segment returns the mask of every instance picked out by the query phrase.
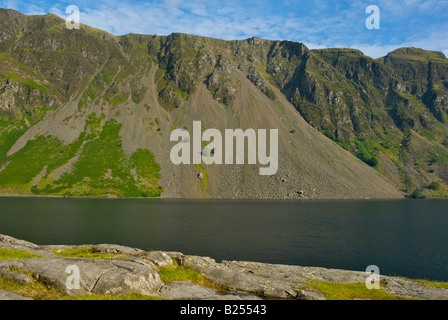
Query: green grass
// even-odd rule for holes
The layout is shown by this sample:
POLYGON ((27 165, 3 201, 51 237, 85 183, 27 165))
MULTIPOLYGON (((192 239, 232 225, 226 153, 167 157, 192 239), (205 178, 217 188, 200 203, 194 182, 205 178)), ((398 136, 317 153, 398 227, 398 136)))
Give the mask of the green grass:
POLYGON ((64 185, 66 189, 71 189, 71 192, 79 195, 92 196, 109 193, 121 196, 135 196, 139 191, 132 182, 132 177, 129 170, 129 163, 121 147, 122 141, 119 135, 120 126, 114 121, 109 121, 104 126, 101 132, 96 139, 91 140, 86 143, 78 161, 74 164, 74 168, 73 172, 63 175, 55 184, 60 184, 64 185), (82 188, 85 184, 86 188, 82 188))
POLYGON ((120 197, 155 197, 160 196, 162 190, 158 185, 160 166, 156 163, 153 154, 148 150, 137 150, 129 159, 125 154, 122 148, 122 140, 119 134, 121 126, 114 120, 109 120, 102 128, 100 134, 98 128, 96 139, 89 140, 84 146, 78 160, 74 165, 73 171, 62 176, 59 180, 54 182, 56 192, 64 189, 69 190, 71 195, 82 196, 103 196, 107 194, 114 195, 120 197), (136 181, 131 171, 135 167, 138 176, 136 181))
POLYGON ((0 134, 0 165, 5 163, 7 158, 6 154, 11 148, 14 144, 26 131, 26 129, 19 126, 16 126, 17 129, 14 129, 8 132, 4 132, 3 134, 0 134))
POLYGON ((448 283, 446 282, 434 282, 426 280, 415 280, 426 286, 438 288, 448 289, 448 283))
POLYGON ((436 191, 440 189, 441 187, 440 183, 435 181, 431 183, 428 187, 430 189, 436 191))
POLYGON ((83 247, 81 248, 74 248, 70 249, 60 248, 53 249, 52 252, 61 257, 81 258, 92 259, 112 259, 118 257, 125 258, 123 257, 127 257, 130 255, 123 255, 104 253, 98 252, 93 249, 94 248, 87 247, 83 247))
POLYGON ((358 158, 370 166, 374 167, 378 165, 378 160, 376 157, 378 153, 378 147, 375 145, 370 141, 355 141, 355 143, 357 147, 357 151, 355 154, 358 158))
MULTIPOLYGON (((26 297, 32 298, 36 300, 164 300, 158 297, 149 296, 133 293, 121 296, 117 296, 94 294, 90 294, 74 296, 70 296, 53 287, 44 284, 35 280, 31 283, 27 284, 19 284, 11 280, 5 280, 0 277, 0 289, 1 289, 18 293, 26 297)), ((30 275, 30 273, 17 270, 10 270, 15 272, 19 272, 30 275)))
POLYGON ((92 113, 87 120, 85 130, 71 145, 65 145, 54 136, 38 136, 35 140, 31 140, 20 150, 8 158, 6 154, 17 139, 27 129, 19 130, 13 130, 0 136, 0 166, 7 164, 0 173, 0 188, 7 192, 29 193, 47 195, 53 194, 75 196, 104 196, 108 195, 120 197, 159 197, 164 190, 158 184, 161 168, 157 163, 153 154, 148 150, 139 149, 129 157, 124 152, 122 146, 122 139, 119 133, 121 126, 115 120, 111 120, 101 125, 104 115, 97 118, 92 113), (77 160, 72 166, 72 170, 53 180, 51 173, 56 169, 66 164, 77 155, 77 160), (42 172, 39 182, 35 178, 42 172), (91 129, 87 137, 86 135, 87 129, 91 129))
POLYGON ((161 169, 160 165, 155 161, 155 158, 151 151, 149 150, 138 149, 130 158, 131 166, 136 168, 137 173, 139 177, 139 187, 143 192, 143 197, 160 197, 163 190, 161 186, 158 186, 158 181, 160 177, 160 173, 161 169))
POLYGON ((313 283, 306 285, 310 288, 318 291, 322 293, 326 296, 326 300, 352 300, 356 298, 361 299, 386 300, 414 300, 414 299, 395 296, 388 292, 382 289, 367 289, 366 284, 364 283, 336 283, 332 282, 318 281, 314 279, 309 279, 318 283, 313 283))
POLYGON ((20 259, 37 258, 41 258, 41 256, 22 250, 5 249, 1 248, 0 249, 0 259, 20 259))
POLYGON ((124 103, 125 101, 126 103, 126 98, 122 95, 120 94, 115 95, 109 102, 109 105, 119 105, 124 103))
POLYGON ((415 189, 411 195, 411 198, 414 199, 424 199, 426 198, 421 189, 415 189))
POLYGON ((200 179, 200 186, 203 193, 206 193, 207 191, 209 181, 208 180, 208 176, 206 171, 202 166, 201 164, 196 164, 196 168, 198 173, 202 173, 204 178, 200 179))
POLYGON ((33 108, 28 106, 29 105, 25 105, 25 109, 26 111, 24 114, 30 124, 33 125, 37 123, 44 118, 46 114, 50 111, 55 110, 55 108, 50 108, 45 106, 33 108))
POLYGON ((44 92, 48 92, 47 88, 43 85, 38 83, 31 79, 30 79, 26 81, 26 84, 34 88, 44 92))
POLYGON ((90 114, 86 122, 85 129, 87 130, 88 127, 90 127, 91 133, 87 138, 94 138, 98 136, 101 133, 102 129, 101 122, 105 117, 105 115, 103 114, 98 118, 97 119, 95 113, 91 113, 93 114, 90 114))
POLYGON ((101 75, 101 79, 103 83, 109 83, 110 81, 116 73, 116 71, 111 71, 109 72, 104 73, 101 75))
POLYGON ((216 283, 205 278, 202 274, 195 271, 191 268, 187 266, 181 266, 176 263, 172 266, 168 266, 160 268, 157 271, 161 279, 165 283, 176 281, 183 281, 201 285, 207 287, 220 291, 226 290, 224 286, 216 283))
POLYGON ((427 280, 421 279, 411 279, 403 277, 397 277, 408 281, 412 281, 417 282, 425 286, 439 288, 448 289, 448 282, 440 282, 427 280))
POLYGON ((32 180, 36 176, 41 172, 45 165, 48 165, 60 158, 64 148, 63 144, 56 137, 44 136, 40 136, 35 140, 30 140, 24 147, 6 160, 11 160, 11 162, 4 170, 0 172, 0 187, 26 187, 32 180))
POLYGON ((46 285, 35 280, 29 284, 18 284, 17 282, 10 280, 6 280, 0 277, 0 289, 1 289, 18 293, 26 297, 30 297, 36 300, 66 300, 69 296, 65 295, 55 288, 47 286, 46 285))

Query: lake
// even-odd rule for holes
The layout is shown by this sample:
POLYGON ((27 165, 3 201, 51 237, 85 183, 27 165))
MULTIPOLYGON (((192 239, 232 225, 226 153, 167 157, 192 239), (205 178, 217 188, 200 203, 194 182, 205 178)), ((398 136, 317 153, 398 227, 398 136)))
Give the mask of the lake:
POLYGON ((12 198, 2 197, 0 201, 0 233, 39 244, 90 244, 111 243, 151 250, 177 251, 187 254, 208 256, 218 260, 241 260, 365 271, 368 265, 377 265, 382 275, 396 275, 413 278, 448 281, 448 200, 338 201, 295 201, 241 200, 159 200, 114 199, 12 198))

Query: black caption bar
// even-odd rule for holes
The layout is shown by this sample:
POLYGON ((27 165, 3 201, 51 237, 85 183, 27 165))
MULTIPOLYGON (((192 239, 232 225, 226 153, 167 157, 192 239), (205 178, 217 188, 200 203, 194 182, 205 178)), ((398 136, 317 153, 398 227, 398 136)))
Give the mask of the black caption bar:
POLYGON ((337 314, 345 314, 345 317, 352 318, 348 315, 359 315, 367 319, 374 315, 379 315, 371 310, 382 310, 387 307, 387 313, 391 315, 395 312, 402 317, 413 314, 418 311, 430 308, 430 310, 446 310, 447 301, 334 301, 267 300, 253 301, 236 301, 232 300, 222 301, 209 301, 205 300, 192 301, 113 301, 0 301, 0 307, 4 310, 19 308, 23 316, 28 312, 32 315, 51 310, 56 316, 58 311, 76 313, 82 315, 87 314, 91 317, 99 316, 103 319, 109 316, 116 318, 118 309, 134 315, 139 315, 148 320, 160 315, 168 319, 231 319, 235 318, 266 319, 301 319, 307 311, 321 319, 326 316, 333 317, 337 314), (31 308, 20 308, 21 304, 28 304, 31 308))

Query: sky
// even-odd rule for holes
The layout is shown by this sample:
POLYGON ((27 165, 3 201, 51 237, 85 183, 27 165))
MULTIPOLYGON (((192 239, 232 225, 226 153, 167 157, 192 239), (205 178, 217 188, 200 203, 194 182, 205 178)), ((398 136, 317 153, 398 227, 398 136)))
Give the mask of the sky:
POLYGON ((125 0, 70 1, 56 0, 0 0, 0 7, 14 9, 26 14, 40 14, 53 13, 65 19, 71 14, 66 12, 66 8, 71 5, 78 6, 80 13, 80 22, 109 32, 115 35, 134 33, 166 35, 176 32, 212 37, 227 40, 246 39, 254 36, 272 40, 287 40, 301 42, 311 49, 339 47, 359 49, 365 54, 373 58, 378 58, 400 47, 415 47, 431 50, 442 51, 448 58, 448 0, 372 0, 368 1, 336 0, 249 0, 245 1, 229 0, 157 0, 147 1, 125 0), (379 10, 379 18, 372 21, 379 24, 379 29, 370 29, 366 27, 366 20, 374 13, 370 11, 366 13, 366 8, 374 4, 379 10))

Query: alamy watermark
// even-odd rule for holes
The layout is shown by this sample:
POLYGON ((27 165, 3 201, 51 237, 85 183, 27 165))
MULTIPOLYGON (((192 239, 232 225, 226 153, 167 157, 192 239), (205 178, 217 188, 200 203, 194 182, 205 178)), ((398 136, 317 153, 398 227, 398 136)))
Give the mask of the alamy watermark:
POLYGON ((69 265, 66 269, 66 273, 70 275, 66 278, 66 288, 69 290, 77 289, 76 290, 80 289, 80 271, 78 266, 74 265, 69 265))
POLYGON ((365 22, 366 28, 370 30, 373 29, 380 29, 380 10, 378 6, 374 5, 370 5, 366 8, 365 13, 371 15, 367 17, 367 18, 365 22))
POLYGON ((245 149, 247 153, 248 164, 256 164, 258 155, 258 163, 267 166, 259 168, 259 175, 274 175, 278 170, 278 129, 270 129, 269 138, 269 156, 267 153, 267 129, 248 129, 244 131, 241 129, 225 129, 224 135, 225 145, 223 149, 223 137, 220 131, 216 129, 207 129, 202 133, 201 121, 193 121, 193 130, 192 137, 187 129, 176 129, 171 133, 170 140, 179 142, 171 148, 170 157, 173 164, 177 165, 182 164, 201 164, 202 162, 208 165, 213 164, 245 164, 245 149), (209 142, 203 150, 202 147, 202 142, 209 142), (245 142, 247 140, 247 150, 245 142))
POLYGON ((365 282, 367 289, 371 290, 372 289, 380 289, 380 271, 378 266, 374 265, 370 265, 366 268, 366 272, 369 276, 366 278, 365 282))
POLYGON ((67 29, 71 30, 74 29, 80 29, 80 11, 78 7, 74 5, 71 5, 66 8, 66 14, 70 14, 69 15, 66 19, 66 25, 67 29))

